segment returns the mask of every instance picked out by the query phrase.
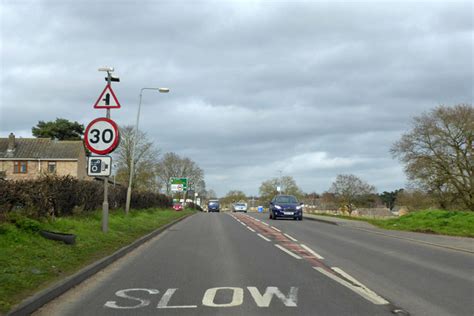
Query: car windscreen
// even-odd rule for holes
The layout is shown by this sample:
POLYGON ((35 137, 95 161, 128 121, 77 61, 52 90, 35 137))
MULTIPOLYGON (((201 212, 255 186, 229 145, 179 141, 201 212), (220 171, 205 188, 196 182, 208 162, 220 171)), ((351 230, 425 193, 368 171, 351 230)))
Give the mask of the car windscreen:
POLYGON ((237 206, 243 207, 247 206, 243 203, 239 203, 235 204, 237 206))
POLYGON ((217 202, 209 202, 209 206, 217 206, 220 204, 217 202))
POLYGON ((275 199, 275 203, 289 204, 292 203, 298 203, 295 197, 291 196, 280 196, 275 199))

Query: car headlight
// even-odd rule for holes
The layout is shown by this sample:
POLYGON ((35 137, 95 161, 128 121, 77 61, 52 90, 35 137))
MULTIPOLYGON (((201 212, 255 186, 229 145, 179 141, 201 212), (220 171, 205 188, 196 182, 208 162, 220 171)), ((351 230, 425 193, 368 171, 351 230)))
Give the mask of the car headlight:
POLYGON ((280 207, 282 206, 276 205, 274 205, 274 209, 275 208, 279 210, 283 209, 280 207))

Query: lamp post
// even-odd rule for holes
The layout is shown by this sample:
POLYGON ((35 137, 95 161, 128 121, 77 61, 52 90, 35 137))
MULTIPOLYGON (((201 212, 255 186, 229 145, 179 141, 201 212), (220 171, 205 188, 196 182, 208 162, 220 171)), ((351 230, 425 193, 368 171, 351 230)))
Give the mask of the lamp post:
POLYGON ((136 142, 138 134, 138 130, 140 113, 142 100, 142 95, 144 90, 157 90, 161 93, 168 93, 170 88, 142 88, 140 91, 138 109, 135 128, 132 143, 131 159, 130 168, 129 182, 127 192, 126 204, 125 211, 127 215, 130 209, 132 181, 134 172, 134 161, 136 142))

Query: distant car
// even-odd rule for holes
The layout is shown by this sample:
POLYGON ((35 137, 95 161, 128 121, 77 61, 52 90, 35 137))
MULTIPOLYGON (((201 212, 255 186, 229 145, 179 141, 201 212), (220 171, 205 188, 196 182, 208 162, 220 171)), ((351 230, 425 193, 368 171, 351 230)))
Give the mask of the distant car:
POLYGON ((208 205, 208 212, 220 212, 220 204, 218 200, 209 200, 208 205))
POLYGON ((173 209, 175 209, 176 211, 180 211, 184 208, 183 207, 181 203, 175 203, 177 202, 173 203, 173 209))
POLYGON ((235 212, 247 212, 247 203, 241 202, 237 202, 239 203, 233 203, 232 206, 232 211, 235 212))
POLYGON ((277 195, 271 200, 269 207, 269 219, 277 219, 278 217, 285 218, 292 218, 296 220, 303 220, 303 203, 299 203, 296 197, 289 195, 277 195))

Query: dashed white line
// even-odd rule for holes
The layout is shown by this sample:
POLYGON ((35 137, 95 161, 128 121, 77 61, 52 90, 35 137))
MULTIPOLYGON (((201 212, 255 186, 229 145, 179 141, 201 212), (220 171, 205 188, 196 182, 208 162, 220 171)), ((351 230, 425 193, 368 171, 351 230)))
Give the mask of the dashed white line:
POLYGON ((300 244, 300 246, 306 250, 314 256, 319 259, 324 259, 324 257, 323 257, 307 246, 303 244, 300 244))
POLYGON ((350 289, 354 292, 358 294, 371 302, 377 305, 384 305, 390 303, 372 291, 364 286, 359 282, 341 270, 337 268, 331 268, 335 271, 339 273, 349 280, 358 286, 356 286, 341 278, 331 273, 320 267, 312 267, 316 270, 327 276, 342 285, 350 289), (345 274, 341 274, 340 272, 341 271, 345 274), (338 269, 338 271, 335 270, 338 269))
POLYGON ((272 241, 259 233, 257 235, 263 239, 269 242, 272 241))
POLYGON ((295 242, 297 242, 297 239, 296 239, 289 235, 285 233, 283 234, 290 239, 295 242))
POLYGON ((273 226, 270 226, 271 228, 279 232, 280 232, 282 231, 277 228, 273 226))
POLYGON ((301 259, 301 257, 297 255, 280 245, 276 244, 275 245, 275 246, 288 254, 293 257, 297 259, 301 259))
POLYGON ((248 226, 247 225, 247 229, 248 229, 253 232, 256 232, 254 229, 248 226))
POLYGON ((261 223, 267 226, 271 226, 270 225, 262 221, 261 222, 261 223))

